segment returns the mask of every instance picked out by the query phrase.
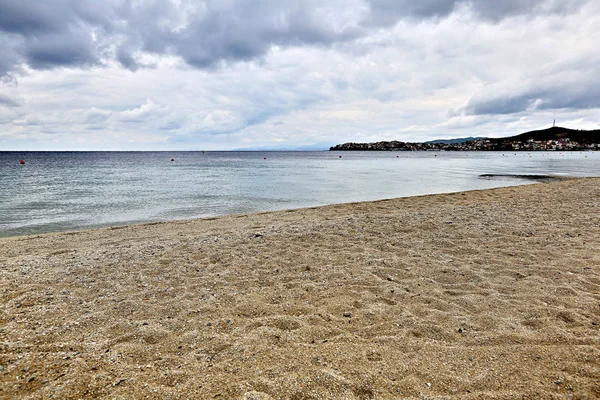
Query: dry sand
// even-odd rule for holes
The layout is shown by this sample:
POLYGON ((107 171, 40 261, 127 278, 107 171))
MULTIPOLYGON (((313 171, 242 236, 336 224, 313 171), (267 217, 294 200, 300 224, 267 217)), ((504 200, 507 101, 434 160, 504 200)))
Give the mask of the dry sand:
POLYGON ((579 179, 526 186, 199 220, 173 222, 0 240, 0 398, 105 398, 336 399, 449 398, 472 399, 600 399, 600 179, 579 179))

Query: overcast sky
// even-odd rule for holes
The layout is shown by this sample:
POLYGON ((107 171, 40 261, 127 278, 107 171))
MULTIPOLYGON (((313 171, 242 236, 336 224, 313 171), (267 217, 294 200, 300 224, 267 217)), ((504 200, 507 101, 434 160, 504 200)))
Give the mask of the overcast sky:
POLYGON ((0 150, 127 150, 220 149, 330 145, 343 142, 389 140, 415 141, 466 136, 506 136, 550 126, 554 118, 560 126, 584 129, 600 128, 600 2, 596 0, 261 0, 0 0, 0 150))

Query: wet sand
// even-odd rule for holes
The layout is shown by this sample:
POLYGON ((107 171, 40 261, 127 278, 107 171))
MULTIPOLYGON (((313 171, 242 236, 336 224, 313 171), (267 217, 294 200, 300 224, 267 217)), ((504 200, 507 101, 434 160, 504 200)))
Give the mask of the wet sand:
POLYGON ((226 217, 0 239, 0 398, 65 398, 336 399, 565 399, 600 399, 600 179, 577 179, 516 187, 226 217))

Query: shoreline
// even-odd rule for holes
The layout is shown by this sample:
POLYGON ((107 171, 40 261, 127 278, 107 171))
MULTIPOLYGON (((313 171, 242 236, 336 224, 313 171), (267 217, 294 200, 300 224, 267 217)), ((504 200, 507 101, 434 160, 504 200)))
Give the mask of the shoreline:
POLYGON ((240 398, 244 399, 311 398, 383 399, 436 397, 449 398, 590 398, 599 397, 600 251, 600 178, 579 178, 545 183, 187 220, 147 223, 109 228, 0 238, 0 397, 122 398, 240 398))
POLYGON ((477 178, 489 180, 511 178, 521 182, 521 184, 517 184, 505 186, 499 186, 495 188, 475 189, 460 191, 444 192, 416 195, 361 201, 356 201, 345 203, 335 203, 323 205, 318 205, 277 210, 269 210, 245 213, 217 215, 205 217, 173 219, 161 220, 136 221, 111 224, 101 224, 72 229, 58 230, 35 233, 13 234, 5 234, 5 232, 0 232, 0 240, 4 239, 54 234, 83 232, 89 230, 118 229, 135 226, 161 224, 181 221, 210 220, 217 218, 244 216, 255 214, 261 214, 275 212, 284 212, 332 206, 338 206, 349 204, 367 203, 405 198, 416 198, 424 196, 429 196, 485 190, 489 190, 506 187, 513 187, 531 184, 564 180, 581 179, 587 179, 584 177, 568 176, 548 175, 506 174, 480 174, 477 178))

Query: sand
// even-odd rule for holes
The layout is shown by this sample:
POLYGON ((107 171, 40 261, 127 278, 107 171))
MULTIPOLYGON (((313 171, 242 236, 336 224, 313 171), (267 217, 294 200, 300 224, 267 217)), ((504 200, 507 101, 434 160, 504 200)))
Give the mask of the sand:
POLYGON ((600 179, 578 179, 516 187, 226 217, 0 239, 0 398, 303 399, 587 399, 600 398, 600 179))

